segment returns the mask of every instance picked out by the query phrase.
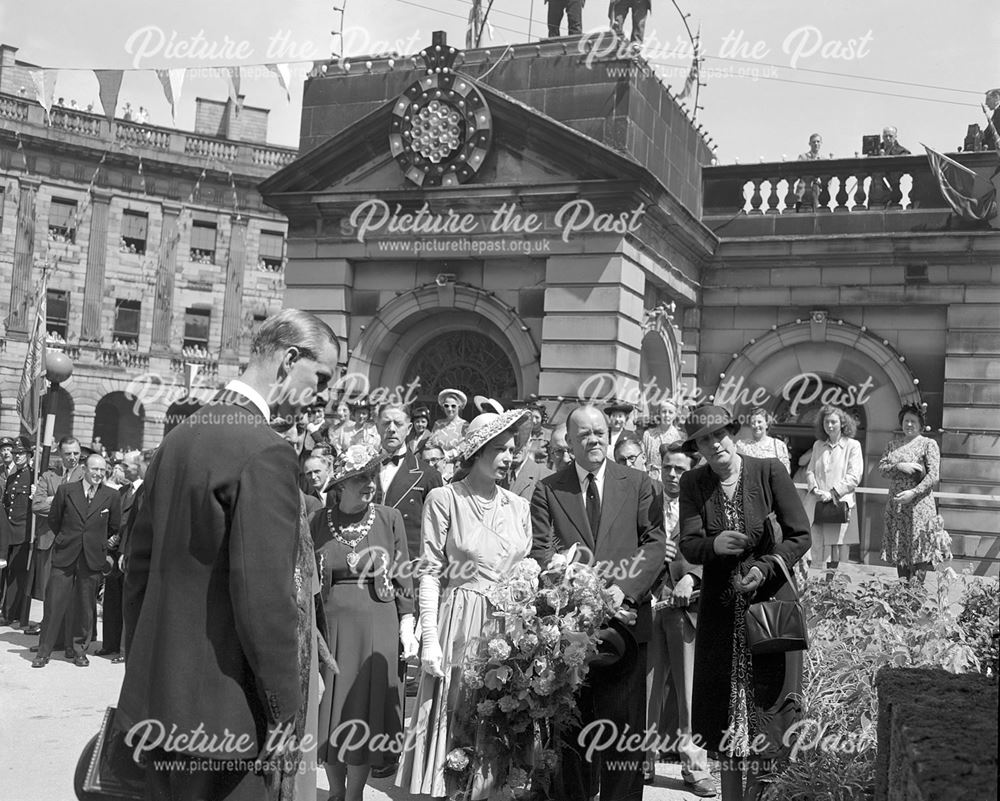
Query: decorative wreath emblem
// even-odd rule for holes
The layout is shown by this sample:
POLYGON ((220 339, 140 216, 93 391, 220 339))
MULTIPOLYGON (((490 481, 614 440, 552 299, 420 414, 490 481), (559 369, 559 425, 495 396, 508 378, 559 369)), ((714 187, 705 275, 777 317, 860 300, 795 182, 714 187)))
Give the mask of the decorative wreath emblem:
POLYGON ((421 52, 426 66, 425 75, 406 89, 394 106, 389 138, 391 152, 408 180, 420 187, 451 186, 466 183, 479 171, 489 150, 492 137, 492 118, 485 99, 469 78, 456 75, 452 66, 459 52, 455 48, 436 43, 421 52))

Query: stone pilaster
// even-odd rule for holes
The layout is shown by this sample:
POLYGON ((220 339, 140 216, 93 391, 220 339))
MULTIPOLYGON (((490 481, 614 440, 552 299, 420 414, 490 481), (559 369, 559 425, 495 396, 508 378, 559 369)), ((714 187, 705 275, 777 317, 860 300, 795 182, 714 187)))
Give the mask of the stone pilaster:
POLYGON ((171 335, 174 282, 177 260, 177 250, 179 242, 179 222, 180 206, 164 203, 163 208, 162 230, 156 275, 156 286, 153 309, 152 348, 154 352, 165 352, 171 350, 171 335))
POLYGON ((645 285, 645 276, 640 267, 624 259, 620 253, 550 256, 546 265, 545 317, 543 321, 539 387, 539 395, 577 397, 582 389, 587 396, 611 397, 634 393, 638 386, 645 285))
POLYGON ((36 194, 40 182, 36 180, 22 179, 20 189, 16 223, 14 257, 9 314, 7 325, 7 332, 27 332, 31 318, 32 290, 31 284, 34 253, 36 219, 35 208, 36 194))
POLYGON ((94 188, 91 204, 91 217, 90 221, 82 323, 80 338, 81 342, 101 340, 101 323, 107 253, 108 224, 111 194, 105 190, 94 188))
POLYGON ((232 221, 223 310, 221 334, 221 358, 236 360, 239 352, 240 336, 243 324, 241 314, 245 266, 247 227, 248 220, 236 216, 232 221))

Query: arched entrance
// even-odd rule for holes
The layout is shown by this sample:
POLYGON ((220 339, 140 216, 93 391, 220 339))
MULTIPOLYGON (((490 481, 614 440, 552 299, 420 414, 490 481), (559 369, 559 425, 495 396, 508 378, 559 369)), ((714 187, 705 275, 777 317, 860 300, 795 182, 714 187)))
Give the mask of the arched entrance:
POLYGON ((680 384, 680 341, 679 330, 673 322, 673 303, 669 306, 661 305, 646 311, 643 325, 644 335, 641 343, 639 380, 643 395, 640 404, 640 414, 657 414, 660 402, 667 399, 674 399, 680 384))
POLYGON ((143 439, 144 435, 145 413, 142 405, 122 392, 116 391, 104 396, 96 405, 93 433, 94 440, 98 437, 109 451, 131 449, 142 449, 144 445, 143 439))
POLYGON ((515 399, 518 394, 518 384, 513 365, 505 352, 492 338, 478 331, 468 330, 455 330, 433 337, 421 347, 404 375, 403 383, 408 386, 419 382, 417 399, 435 410, 438 393, 445 388, 454 388, 465 392, 471 401, 462 414, 469 420, 477 413, 471 402, 474 395, 484 395, 504 403, 515 399))
POLYGON ((201 408, 202 404, 196 401, 189 400, 175 402, 169 406, 165 414, 164 421, 164 436, 170 433, 170 431, 185 419, 196 411, 201 408))

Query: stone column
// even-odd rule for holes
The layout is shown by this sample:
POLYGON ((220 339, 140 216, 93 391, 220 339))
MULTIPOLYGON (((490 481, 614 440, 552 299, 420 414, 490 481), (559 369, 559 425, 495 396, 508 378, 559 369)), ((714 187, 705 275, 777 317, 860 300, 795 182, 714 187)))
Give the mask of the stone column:
POLYGON ((640 267, 626 260, 618 253, 600 254, 572 254, 549 257, 546 267, 545 316, 543 320, 539 388, 539 395, 577 397, 584 386, 589 397, 598 392, 600 399, 636 392, 639 381, 645 275, 640 267))
POLYGON ((89 229, 89 237, 82 323, 80 342, 101 341, 101 318, 104 294, 105 265, 107 256, 107 238, 111 193, 106 190, 94 188, 91 204, 91 219, 89 229))
POLYGON ((330 325, 336 334, 341 348, 340 359, 342 363, 347 363, 348 338, 354 276, 354 267, 351 261, 322 253, 317 256, 315 243, 309 252, 309 243, 298 243, 291 239, 288 246, 289 258, 285 273, 284 307, 309 310, 330 325))
POLYGON ((245 264, 247 229, 248 219, 241 217, 234 217, 231 222, 231 234, 227 268, 221 335, 221 358, 234 361, 238 360, 240 336, 243 325, 241 314, 245 264))
POLYGON ((35 229, 36 225, 35 214, 36 195, 40 182, 34 179, 21 179, 19 200, 17 213, 9 314, 6 331, 27 333, 32 316, 32 288, 31 284, 34 256, 35 229))
POLYGON ((174 292, 174 281, 177 259, 177 250, 180 236, 179 223, 180 205, 164 203, 162 207, 162 225, 156 277, 156 287, 154 299, 151 348, 153 352, 167 353, 171 348, 172 309, 174 292))

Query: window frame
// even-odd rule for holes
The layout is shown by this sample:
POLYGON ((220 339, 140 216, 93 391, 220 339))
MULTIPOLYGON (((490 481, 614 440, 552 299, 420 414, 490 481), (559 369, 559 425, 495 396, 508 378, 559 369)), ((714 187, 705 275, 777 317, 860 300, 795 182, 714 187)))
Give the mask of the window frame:
POLYGON ((285 234, 279 231, 267 230, 261 230, 260 235, 258 249, 258 265, 263 271, 276 273, 281 271, 285 256, 286 240, 285 234), (265 254, 265 249, 264 244, 273 240, 277 239, 280 243, 278 256, 271 253, 265 254))
POLYGON ((113 342, 122 342, 126 344, 138 343, 141 328, 142 301, 136 300, 117 298, 115 304, 115 318, 113 328, 112 338, 113 342), (122 330, 120 326, 121 314, 123 310, 130 312, 135 312, 135 332, 122 330))
POLYGON ((46 294, 46 336, 50 335, 53 331, 59 335, 63 341, 67 341, 68 331, 68 324, 70 308, 70 291, 47 287, 46 294), (64 307, 64 318, 54 318, 52 312, 53 304, 63 303, 64 307))
POLYGON ((78 201, 72 199, 53 196, 50 200, 47 230, 49 236, 62 236, 66 243, 75 243, 76 227, 70 227, 78 213, 79 205, 78 201), (64 221, 65 225, 53 223, 53 212, 55 208, 67 209, 67 215, 64 221))
POLYGON ((182 348, 195 348, 199 347, 208 352, 210 339, 211 327, 212 310, 194 307, 186 307, 184 313, 184 329, 182 343, 182 348), (189 336, 190 317, 199 317, 205 319, 205 340, 189 336))
POLYGON ((191 230, 189 240, 189 253, 190 261, 197 263, 203 263, 197 255, 196 257, 196 251, 206 254, 209 258, 211 264, 216 264, 219 231, 217 222, 194 219, 191 224, 191 230), (195 244, 196 239, 195 234, 195 230, 207 230, 209 229, 213 230, 212 245, 211 249, 203 247, 195 244))
POLYGON ((124 209, 122 216, 122 222, 120 234, 120 252, 127 253, 132 255, 145 255, 147 248, 149 228, 149 216, 148 212, 143 212, 130 209, 124 209), (142 219, 143 223, 143 238, 126 235, 126 218, 142 219), (128 249, 122 250, 121 247, 122 242, 127 247, 136 247, 135 253, 133 254, 128 249))

